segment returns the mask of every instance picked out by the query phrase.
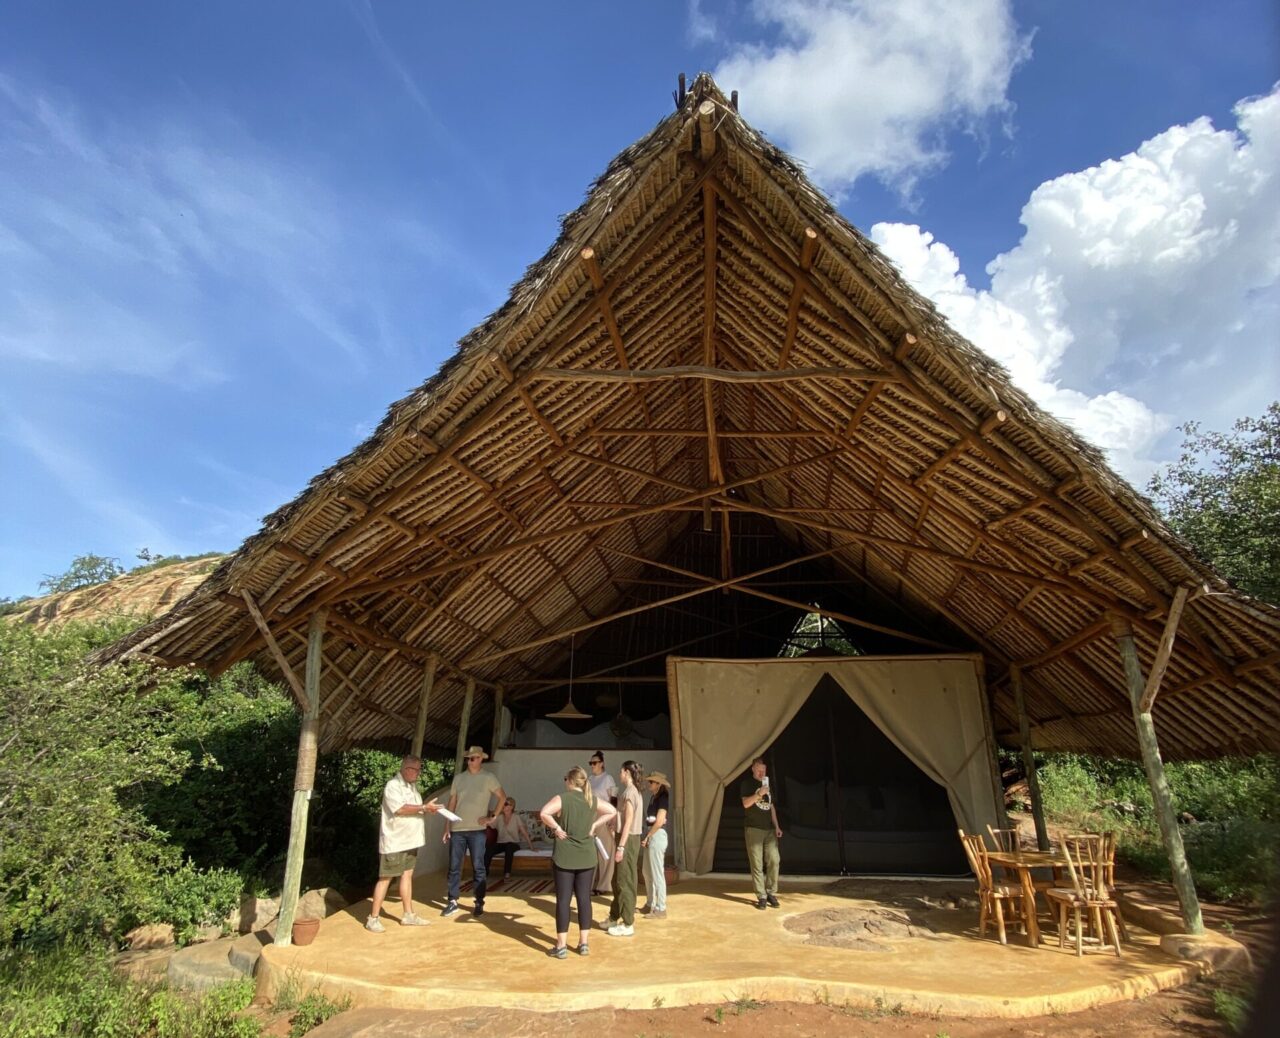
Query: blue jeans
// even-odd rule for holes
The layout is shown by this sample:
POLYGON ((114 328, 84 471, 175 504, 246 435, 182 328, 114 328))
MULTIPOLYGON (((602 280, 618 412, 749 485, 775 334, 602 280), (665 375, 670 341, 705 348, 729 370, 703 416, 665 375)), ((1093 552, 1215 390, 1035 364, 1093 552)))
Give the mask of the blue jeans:
POLYGON ((450 835, 450 856, 447 880, 449 901, 455 901, 459 898, 462 863, 465 855, 470 853, 475 880, 474 896, 477 904, 483 904, 486 892, 487 873, 485 863, 486 838, 484 829, 477 830, 452 831, 450 835))

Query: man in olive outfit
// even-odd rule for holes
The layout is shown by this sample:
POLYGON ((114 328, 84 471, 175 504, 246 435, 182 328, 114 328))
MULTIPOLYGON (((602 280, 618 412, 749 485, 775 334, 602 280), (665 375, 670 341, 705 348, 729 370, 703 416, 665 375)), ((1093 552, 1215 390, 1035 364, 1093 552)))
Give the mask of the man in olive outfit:
POLYGON ((780 863, 779 840, 782 836, 774 804, 765 762, 759 756, 751 762, 751 774, 739 785, 744 811, 744 837, 756 898, 756 908, 779 907, 777 892, 780 863))

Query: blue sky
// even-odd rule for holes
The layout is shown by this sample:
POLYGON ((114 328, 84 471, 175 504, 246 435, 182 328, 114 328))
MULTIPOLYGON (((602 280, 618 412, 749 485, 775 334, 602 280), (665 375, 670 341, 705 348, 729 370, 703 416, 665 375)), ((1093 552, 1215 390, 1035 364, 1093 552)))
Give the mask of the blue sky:
POLYGON ((1280 29, 1271 0, 1060 2, 1049 0, 762 0, 754 3, 484 4, 326 2, 102 5, 12 0, 0 16, 0 464, 8 494, 0 519, 0 597, 36 593, 38 581, 87 551, 133 561, 138 549, 184 554, 235 547, 261 519, 372 430, 388 404, 431 375, 463 334, 497 306, 611 157, 669 113, 676 72, 715 71, 724 90, 739 89, 743 115, 808 164, 811 174, 968 336, 1008 365, 1021 385, 1110 451, 1117 467, 1139 485, 1177 449, 1176 425, 1193 419, 1218 428, 1280 396, 1276 335, 1280 287, 1280 29))

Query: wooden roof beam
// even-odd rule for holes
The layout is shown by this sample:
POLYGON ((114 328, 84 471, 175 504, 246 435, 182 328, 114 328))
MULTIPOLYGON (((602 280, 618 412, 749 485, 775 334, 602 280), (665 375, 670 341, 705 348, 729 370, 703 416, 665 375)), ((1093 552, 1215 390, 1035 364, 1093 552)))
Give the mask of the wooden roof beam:
MULTIPOLYGON (((793 283, 788 303, 786 326, 783 343, 778 354, 777 368, 783 368, 787 364, 796 340, 799 312, 805 291, 803 283, 798 280, 793 283)), ((807 273, 813 264, 819 234, 811 227, 806 227, 803 232, 799 258, 799 268, 807 273)))
POLYGON ((838 381, 865 381, 870 380, 897 381, 896 377, 872 368, 854 366, 822 367, 770 370, 738 370, 702 365, 681 365, 663 368, 618 370, 612 369, 573 369, 545 367, 532 370, 527 377, 531 380, 606 383, 610 382, 623 384, 696 379, 743 385, 792 382, 806 382, 816 379, 828 379, 838 381))

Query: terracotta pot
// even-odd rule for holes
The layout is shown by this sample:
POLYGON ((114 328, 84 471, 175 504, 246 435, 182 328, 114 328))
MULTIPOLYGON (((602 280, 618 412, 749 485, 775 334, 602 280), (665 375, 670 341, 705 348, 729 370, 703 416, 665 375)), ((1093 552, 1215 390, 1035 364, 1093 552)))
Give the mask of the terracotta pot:
POLYGON ((307 945, 313 942, 318 932, 321 921, 317 918, 295 920, 293 924, 291 934, 292 944, 299 946, 307 945))

